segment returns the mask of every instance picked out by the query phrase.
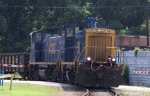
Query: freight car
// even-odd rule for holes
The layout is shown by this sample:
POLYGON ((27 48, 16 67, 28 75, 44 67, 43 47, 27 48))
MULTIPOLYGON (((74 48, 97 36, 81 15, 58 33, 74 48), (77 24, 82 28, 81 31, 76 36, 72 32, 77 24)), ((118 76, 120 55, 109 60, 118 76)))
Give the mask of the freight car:
MULTIPOLYGON (((86 18, 85 22, 80 22, 67 24, 63 25, 62 31, 56 28, 53 28, 35 31, 36 32, 31 32, 31 50, 28 64, 24 62, 13 63, 14 62, 8 62, 6 63, 10 65, 15 65, 20 66, 23 64, 25 66, 19 69, 23 71, 21 71, 15 70, 22 74, 23 78, 27 77, 28 79, 39 80, 47 80, 68 83, 70 83, 78 85, 85 87, 116 87, 122 84, 122 71, 123 69, 122 64, 117 64, 116 62, 116 58, 114 52, 114 44, 115 30, 110 29, 106 26, 97 23, 95 19, 91 17, 87 17, 89 18, 86 18)), ((7 62, 2 62, 5 59, 1 60, 1 64, 2 65, 3 65, 7 62)), ((5 66, 0 66, 2 70, 5 66)), ((20 60, 18 59, 12 59, 12 61, 15 60, 20 60)))
POLYGON ((29 58, 29 53, 0 53, 0 72, 3 71, 4 71, 5 74, 10 73, 19 72, 22 77, 23 77, 27 74, 28 70, 29 58))

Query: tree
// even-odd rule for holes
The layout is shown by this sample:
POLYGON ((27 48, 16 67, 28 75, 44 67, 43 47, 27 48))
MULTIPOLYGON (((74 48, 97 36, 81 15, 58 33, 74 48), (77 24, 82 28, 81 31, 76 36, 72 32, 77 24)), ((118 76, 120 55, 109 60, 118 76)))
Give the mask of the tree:
POLYGON ((23 52, 28 50, 30 46, 30 38, 29 33, 33 31, 38 30, 45 29, 53 27, 60 28, 61 30, 62 25, 67 23, 84 21, 87 16, 90 16, 95 17, 98 22, 107 25, 111 28, 116 30, 118 35, 119 34, 130 34, 134 35, 136 34, 141 35, 145 35, 145 2, 142 0, 88 0, 14 0, 16 1, 8 0, 1 0, 0 3, 0 14, 0 25, 1 23, 0 32, 0 48, 1 46, 0 52, 23 52))

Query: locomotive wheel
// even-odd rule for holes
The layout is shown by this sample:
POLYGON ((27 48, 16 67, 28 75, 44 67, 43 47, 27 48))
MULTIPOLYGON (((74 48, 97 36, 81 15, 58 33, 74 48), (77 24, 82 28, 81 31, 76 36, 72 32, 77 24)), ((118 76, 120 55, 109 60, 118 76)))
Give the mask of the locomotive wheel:
POLYGON ((68 80, 71 84, 75 84, 75 75, 73 71, 71 70, 67 71, 66 70, 66 74, 67 82, 68 80))
POLYGON ((58 77, 57 79, 58 76, 58 73, 56 69, 54 69, 52 73, 52 80, 53 82, 57 82, 58 77))
POLYGON ((20 74, 22 78, 23 81, 24 79, 25 81, 26 77, 24 73, 20 73, 20 74))
POLYGON ((35 70, 33 74, 33 79, 37 81, 40 79, 39 73, 38 70, 35 70))
POLYGON ((37 81, 40 80, 40 76, 35 76, 34 79, 35 80, 37 81))

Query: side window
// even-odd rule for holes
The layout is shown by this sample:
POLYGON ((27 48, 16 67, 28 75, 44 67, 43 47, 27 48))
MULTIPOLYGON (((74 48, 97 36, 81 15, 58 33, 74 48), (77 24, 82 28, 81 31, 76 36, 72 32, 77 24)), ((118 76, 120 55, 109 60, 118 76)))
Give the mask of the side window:
POLYGON ((52 37, 52 34, 46 34, 46 36, 52 37))
POLYGON ((44 39, 46 37, 52 37, 52 34, 47 33, 43 33, 42 39, 43 38, 44 39))
POLYGON ((58 36, 58 34, 53 34, 53 38, 54 37, 58 36))
POLYGON ((73 37, 73 27, 67 27, 67 37, 73 37))
POLYGON ((36 33, 36 42, 40 42, 41 40, 41 33, 36 33))
POLYGON ((75 32, 80 32, 78 31, 84 30, 84 27, 75 27, 75 32))

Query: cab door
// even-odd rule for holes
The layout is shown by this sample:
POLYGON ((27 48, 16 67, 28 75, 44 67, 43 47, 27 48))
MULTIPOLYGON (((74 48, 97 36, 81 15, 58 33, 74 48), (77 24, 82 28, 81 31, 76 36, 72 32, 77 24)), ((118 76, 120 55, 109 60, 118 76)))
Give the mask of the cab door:
POLYGON ((65 61, 70 62, 74 61, 73 60, 73 55, 74 51, 73 53, 74 49, 74 30, 75 30, 73 26, 65 26, 65 61))
POLYGON ((30 62, 39 62, 40 60, 40 52, 42 44, 41 43, 41 33, 36 32, 38 33, 36 33, 35 31, 33 34, 32 32, 31 39, 31 47, 30 58, 30 62))

